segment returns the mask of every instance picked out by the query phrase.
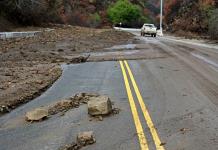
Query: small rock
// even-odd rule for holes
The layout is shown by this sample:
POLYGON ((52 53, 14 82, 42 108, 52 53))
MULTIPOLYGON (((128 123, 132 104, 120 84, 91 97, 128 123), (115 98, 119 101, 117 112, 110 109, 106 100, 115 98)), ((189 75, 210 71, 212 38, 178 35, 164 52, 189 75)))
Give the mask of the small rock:
POLYGON ((98 117, 99 121, 103 121, 103 117, 101 116, 98 117))
POLYGON ((181 133, 184 134, 188 131, 189 131, 191 130, 187 128, 184 128, 180 129, 181 133))
POLYGON ((77 101, 83 104, 87 104, 91 97, 98 97, 99 95, 100 94, 92 93, 81 93, 77 94, 69 99, 72 99, 70 100, 77 101))
POLYGON ((94 137, 93 131, 89 131, 87 132, 83 132, 78 134, 77 137, 77 143, 82 146, 90 145, 95 143, 96 141, 94 137))
POLYGON ((119 114, 121 110, 118 108, 113 108, 112 111, 113 114, 116 115, 114 114, 119 114))
POLYGON ((73 144, 67 145, 64 147, 59 150, 78 150, 82 147, 76 143, 71 143, 73 144))
POLYGON ((166 145, 167 144, 163 142, 159 145, 162 146, 166 145))
POLYGON ((67 111, 72 108, 77 107, 77 105, 80 105, 75 103, 74 103, 70 100, 63 100, 61 101, 60 101, 56 103, 52 106, 49 107, 49 115, 53 115, 58 113, 61 112, 67 111))
POLYGON ((0 106, 0 114, 2 114, 10 112, 10 109, 6 106, 2 105, 4 106, 0 106))
POLYGON ((43 84, 43 81, 41 80, 36 80, 35 83, 38 84, 43 84))
POLYGON ((83 63, 87 61, 90 56, 90 55, 86 56, 80 56, 73 58, 72 57, 72 61, 71 59, 69 63, 83 63))
POLYGON ((26 120, 29 121, 39 121, 48 117, 49 113, 48 115, 48 110, 44 108, 37 108, 34 110, 26 113, 26 120))
POLYGON ((100 96, 98 97, 91 97, 89 101, 88 102, 88 114, 93 115, 91 116, 102 115, 107 115, 111 113, 112 111, 112 104, 109 98, 110 97, 104 96, 100 96))

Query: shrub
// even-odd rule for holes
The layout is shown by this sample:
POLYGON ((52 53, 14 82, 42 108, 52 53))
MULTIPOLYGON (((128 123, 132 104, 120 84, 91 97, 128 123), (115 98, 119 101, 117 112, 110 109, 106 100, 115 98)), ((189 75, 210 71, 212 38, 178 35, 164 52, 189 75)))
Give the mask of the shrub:
POLYGON ((101 17, 97 12, 95 13, 90 15, 90 23, 89 23, 91 27, 98 27, 101 23, 101 17))
POLYGON ((127 0, 118 0, 115 4, 110 6, 107 11, 109 19, 114 25, 121 23, 125 26, 138 26, 138 25, 143 23, 143 22, 148 20, 143 14, 141 8, 137 5, 132 4, 132 3, 127 0))

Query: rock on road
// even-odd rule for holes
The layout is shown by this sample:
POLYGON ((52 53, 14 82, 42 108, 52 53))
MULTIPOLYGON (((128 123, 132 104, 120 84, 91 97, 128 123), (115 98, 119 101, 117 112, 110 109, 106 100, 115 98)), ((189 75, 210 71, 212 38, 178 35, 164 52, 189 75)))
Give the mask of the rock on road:
POLYGON ((131 45, 114 47, 116 52, 97 54, 91 54, 90 60, 100 60, 104 57, 109 60, 111 56, 118 60, 124 60, 120 61, 89 62, 83 64, 67 65, 63 65, 63 73, 59 80, 41 96, 30 102, 16 109, 10 113, 0 118, 0 150, 55 150, 62 146, 70 143, 76 139, 77 133, 91 130, 94 131, 96 143, 82 149, 95 150, 133 150, 146 149, 153 150, 157 149, 174 150, 218 150, 218 49, 205 47, 200 45, 194 45, 169 39, 162 37, 155 38, 147 37, 141 37, 137 34, 135 42, 131 45), (87 106, 83 105, 79 108, 73 109, 67 112, 62 116, 56 115, 42 122, 31 124, 24 121, 25 112, 29 111, 38 107, 47 105, 68 97, 80 92, 95 92, 109 96, 115 106, 122 110, 118 115, 107 117, 102 121, 90 121, 87 110, 87 106), (125 48, 125 53, 120 50, 125 48), (130 58, 132 60, 123 61, 130 58), (143 110, 143 103, 145 107, 143 110))

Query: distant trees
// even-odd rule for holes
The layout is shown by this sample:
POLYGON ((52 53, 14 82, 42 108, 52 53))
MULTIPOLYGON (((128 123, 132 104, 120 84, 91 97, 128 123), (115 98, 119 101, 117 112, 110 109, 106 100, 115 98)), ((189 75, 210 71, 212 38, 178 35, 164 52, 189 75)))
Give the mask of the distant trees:
POLYGON ((9 18, 11 20, 15 21, 15 20, 22 24, 38 24, 42 22, 45 22, 47 19, 51 17, 51 20, 57 16, 53 15, 52 17, 51 16, 52 12, 54 14, 51 10, 53 9, 57 2, 56 0, 51 1, 47 0, 2 0, 1 2, 0 0, 1 14, 2 14, 9 18))
POLYGON ((118 0, 117 2, 109 7, 107 11, 108 15, 109 18, 111 22, 115 25, 121 23, 125 26, 141 26, 143 23, 148 21, 148 18, 145 16, 144 15, 142 9, 137 5, 133 4, 127 0, 118 0))
POLYGON ((51 22, 58 23, 68 23, 74 25, 78 25, 92 27, 99 27, 103 25, 110 26, 111 23, 116 24, 122 22, 123 25, 128 26, 141 26, 145 22, 150 22, 150 19, 147 17, 149 13, 144 7, 144 2, 147 0, 84 0, 0 0, 0 18, 2 17, 10 22, 26 25, 40 25, 43 23, 47 23, 51 22))

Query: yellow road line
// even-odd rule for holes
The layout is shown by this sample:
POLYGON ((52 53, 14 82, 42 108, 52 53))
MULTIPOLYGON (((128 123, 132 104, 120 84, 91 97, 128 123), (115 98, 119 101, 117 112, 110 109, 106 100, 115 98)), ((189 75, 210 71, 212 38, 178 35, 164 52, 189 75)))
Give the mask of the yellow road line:
POLYGON ((161 141, 159 137, 157 132, 150 115, 147 108, 146 107, 143 99, 141 95, 138 87, 135 80, 131 70, 129 66, 127 61, 124 61, 125 64, 130 77, 132 83, 137 97, 141 108, 143 112, 144 117, 146 121, 151 133, 157 150, 165 150, 163 146, 161 146, 161 141))
POLYGON ((137 133, 138 136, 141 149, 142 150, 149 150, 147 143, 147 141, 145 137, 141 122, 140 121, 137 110, 133 97, 129 83, 126 72, 124 66, 123 62, 121 61, 120 60, 120 64, 124 80, 125 84, 128 97, 129 102, 130 104, 131 110, 133 117, 137 133))

